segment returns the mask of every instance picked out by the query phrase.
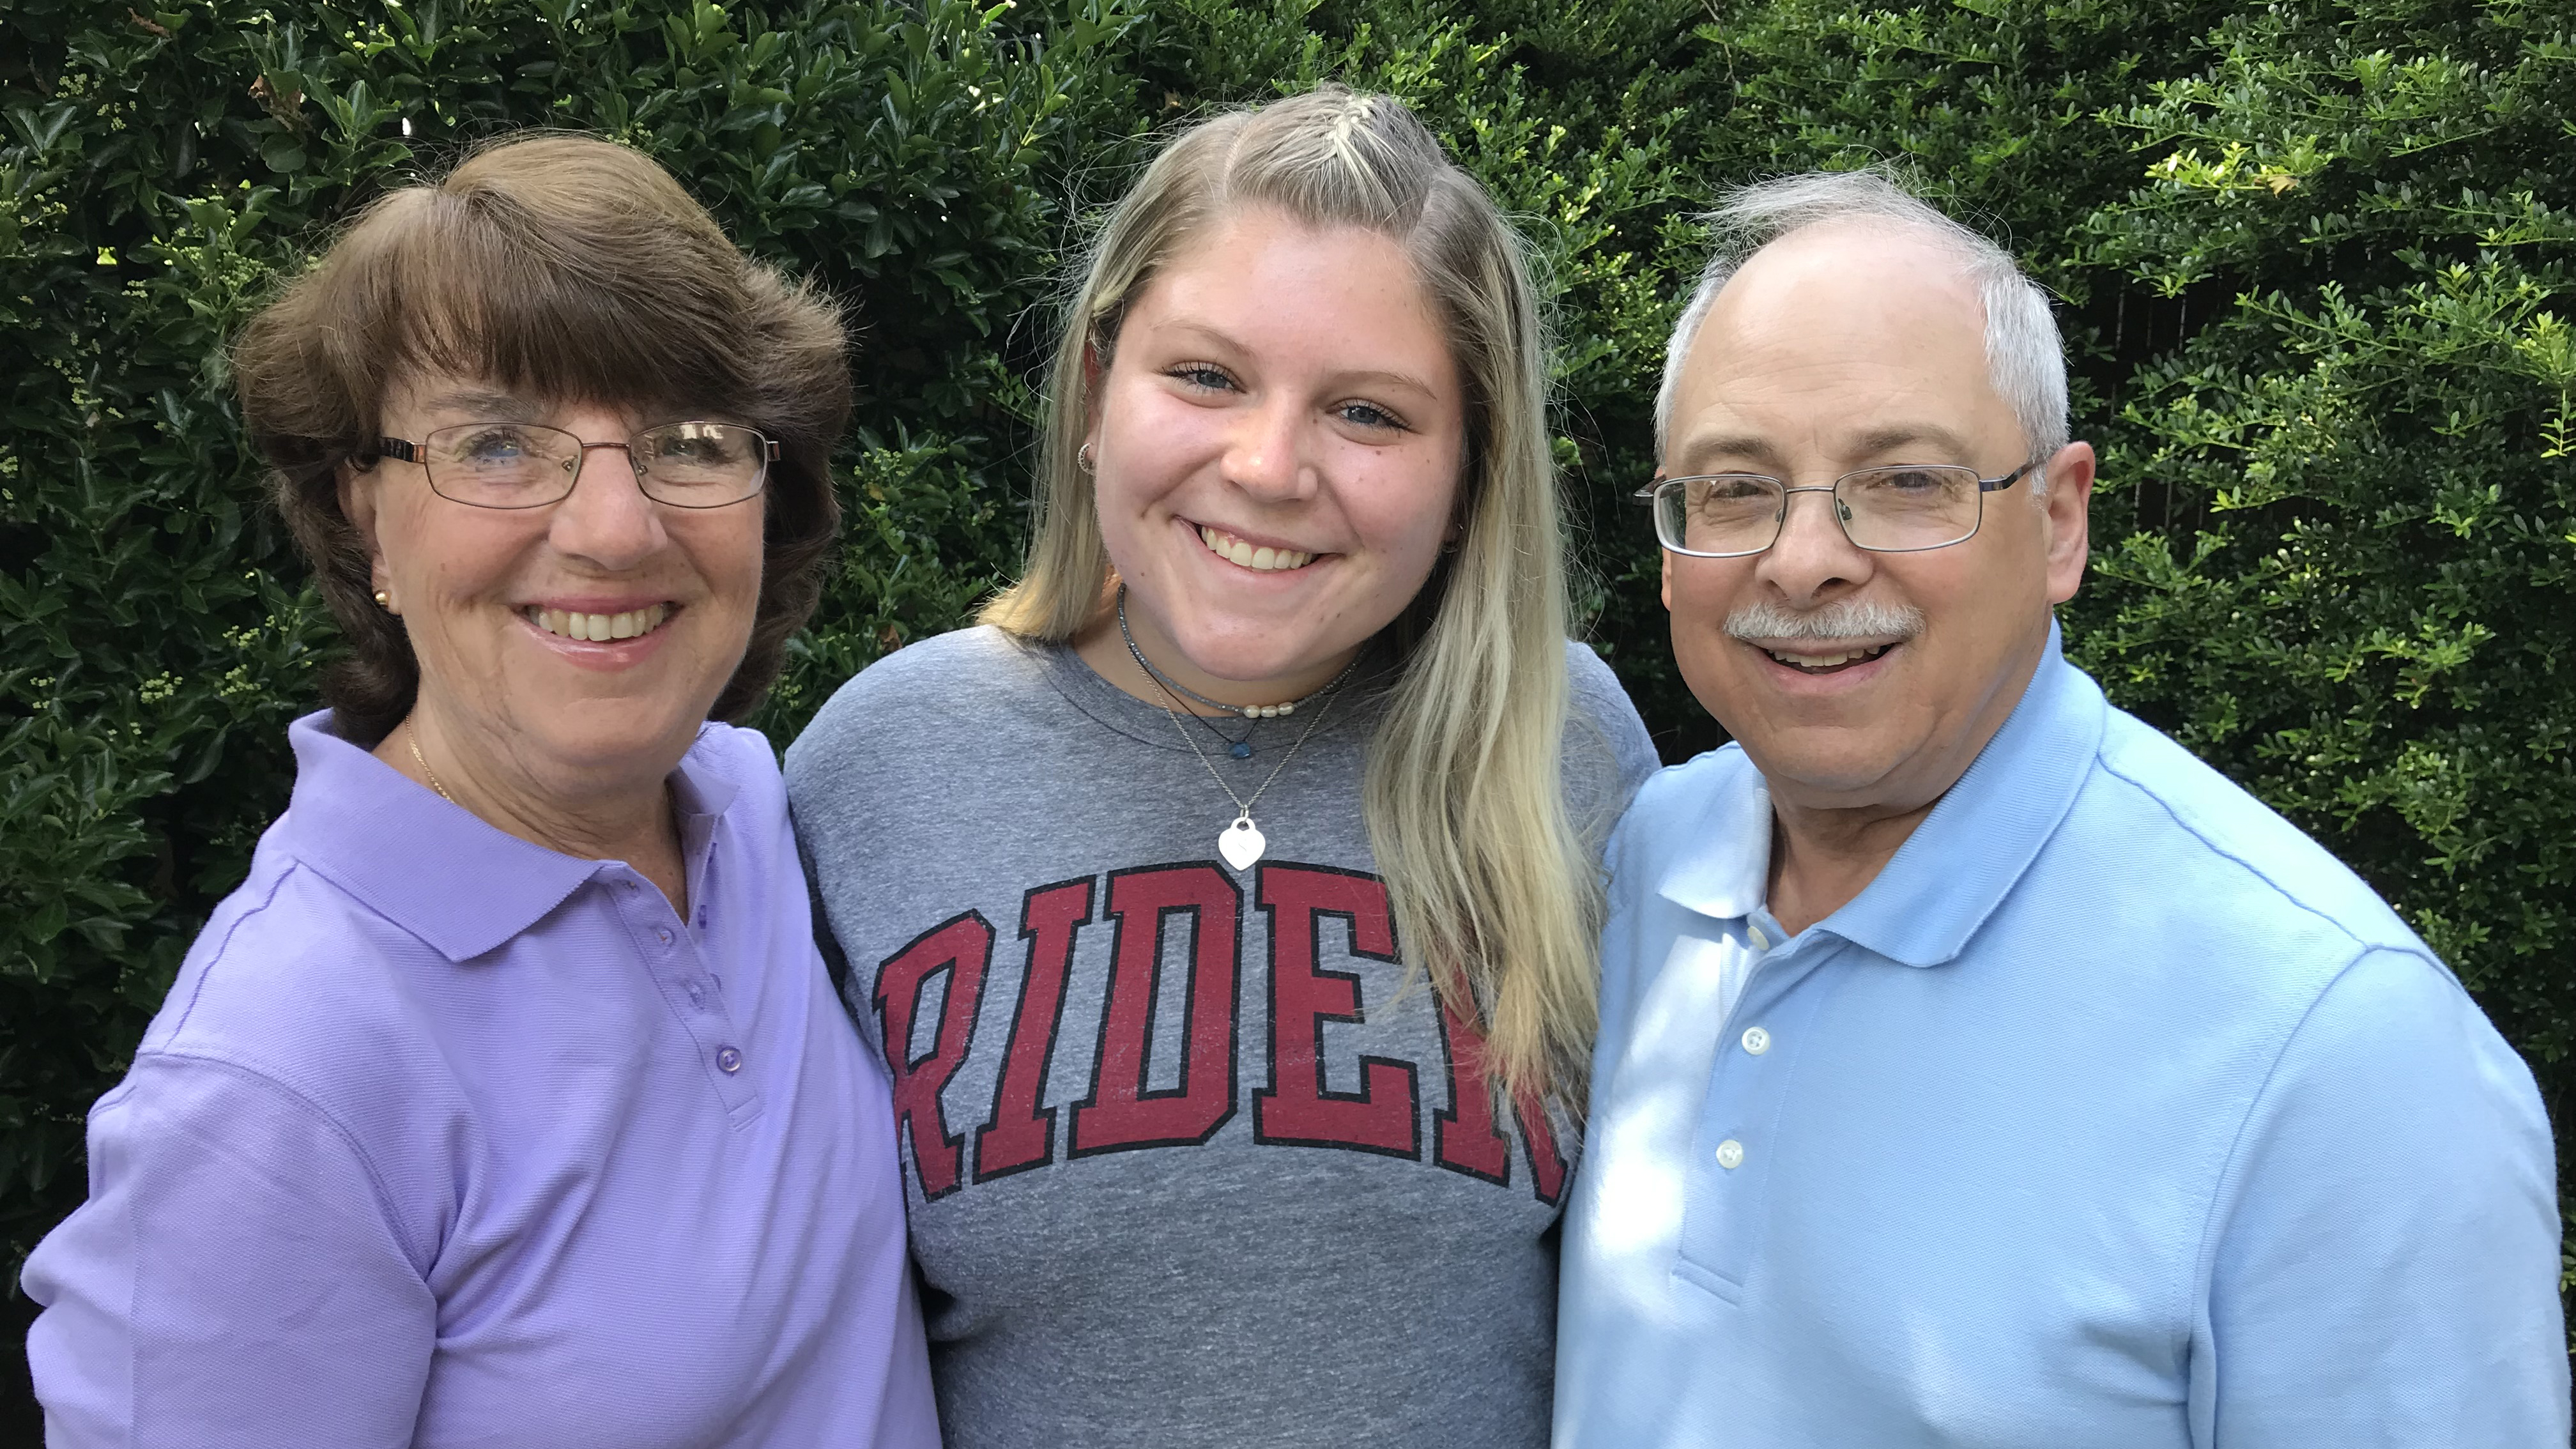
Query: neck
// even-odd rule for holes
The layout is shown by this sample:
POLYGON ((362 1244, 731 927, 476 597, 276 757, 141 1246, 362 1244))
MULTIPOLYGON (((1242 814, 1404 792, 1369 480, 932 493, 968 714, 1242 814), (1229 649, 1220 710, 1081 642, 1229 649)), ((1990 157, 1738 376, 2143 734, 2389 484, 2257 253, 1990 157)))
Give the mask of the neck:
POLYGON ((377 757, 496 828, 548 850, 581 859, 625 861, 661 889, 685 920, 687 913, 684 863, 666 778, 677 758, 655 769, 645 766, 573 772, 559 779, 532 765, 524 755, 485 741, 476 728, 449 720, 423 696, 412 712, 374 751, 377 757))
POLYGON ((1814 809, 1793 804, 1775 795, 1773 840, 1768 881, 1768 906, 1783 928, 1793 935, 1836 911, 1866 888, 1932 809, 1937 800, 1897 812, 1869 807, 1814 809))
POLYGON ((1127 624, 1138 653, 1178 689, 1168 689, 1137 662, 1121 632, 1114 603, 1072 640, 1075 651, 1096 674, 1142 702, 1202 716, 1228 716, 1231 712, 1192 698, 1194 694, 1240 709, 1301 701, 1329 685, 1361 652, 1355 647, 1284 674, 1246 680, 1216 676, 1192 664, 1155 621, 1130 601, 1127 624))

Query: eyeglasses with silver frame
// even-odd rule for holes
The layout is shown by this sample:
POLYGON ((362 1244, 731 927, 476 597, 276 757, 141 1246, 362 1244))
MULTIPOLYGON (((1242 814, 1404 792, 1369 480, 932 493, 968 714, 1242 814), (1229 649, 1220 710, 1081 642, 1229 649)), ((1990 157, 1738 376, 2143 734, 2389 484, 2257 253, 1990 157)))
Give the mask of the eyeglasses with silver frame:
POLYGON ((488 421, 441 427, 417 441, 388 437, 377 439, 378 454, 423 465, 432 491, 450 501, 481 508, 518 509, 548 506, 571 495, 590 450, 613 449, 626 452, 644 496, 669 506, 697 509, 725 507, 761 493, 769 465, 780 457, 779 445, 755 429, 737 424, 683 420, 643 429, 624 442, 585 443, 573 433, 549 426, 511 421, 488 421))
POLYGON ((1768 551, 1782 534, 1790 496, 1802 493, 1830 494, 1836 521, 1854 547, 1873 552, 1915 552, 1951 546, 1973 537, 1981 525, 1984 495, 2011 486, 2040 466, 2034 459, 2004 475, 1988 478, 1965 466, 1921 464, 1886 465, 1845 473, 1831 484, 1793 487, 1777 477, 1746 472, 1657 479, 1632 495, 1651 506, 1659 544, 1673 553, 1706 558, 1744 557, 1768 551))

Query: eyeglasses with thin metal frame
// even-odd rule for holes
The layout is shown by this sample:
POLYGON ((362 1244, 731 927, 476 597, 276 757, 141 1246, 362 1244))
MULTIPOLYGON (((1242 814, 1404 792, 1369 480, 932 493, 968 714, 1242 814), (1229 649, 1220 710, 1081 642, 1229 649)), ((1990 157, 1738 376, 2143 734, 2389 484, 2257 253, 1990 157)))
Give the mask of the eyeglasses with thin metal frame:
POLYGON ((384 436, 375 442, 379 455, 422 465, 433 493, 452 502, 489 509, 522 509, 549 506, 571 495, 590 450, 611 449, 625 452, 645 497, 674 507, 700 509, 723 507, 745 501, 764 490, 769 465, 780 458, 780 445, 752 427, 726 423, 681 420, 644 429, 623 442, 586 442, 567 430, 522 422, 488 421, 441 427, 417 441, 384 436))
POLYGON ((2009 487, 2041 466, 2035 459, 1992 479, 1958 465, 1887 465, 1845 473, 1828 485, 1791 486, 1777 477, 1745 472, 1656 479, 1631 496, 1651 506, 1659 544, 1668 551, 1692 557, 1727 558, 1757 555, 1773 547, 1784 529, 1789 497, 1802 493, 1826 493, 1833 497, 1835 520, 1853 545, 1866 551, 1889 553, 1929 551, 1968 541, 1981 527, 1984 495, 2009 487), (1760 541, 1744 547, 1691 547, 1692 510, 1700 511, 1702 528, 1732 534, 1732 542, 1760 541))

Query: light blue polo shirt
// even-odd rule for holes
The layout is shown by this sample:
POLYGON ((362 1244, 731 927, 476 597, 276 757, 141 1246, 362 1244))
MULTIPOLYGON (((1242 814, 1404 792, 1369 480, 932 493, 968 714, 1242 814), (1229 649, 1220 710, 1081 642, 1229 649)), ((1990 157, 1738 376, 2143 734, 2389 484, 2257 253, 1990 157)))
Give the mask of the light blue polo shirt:
POLYGON ((1660 773, 1642 791, 1618 830, 1588 1144, 1565 1232, 1555 1424, 1558 1449, 1667 1446, 2040 1449, 2567 1445, 2570 1429, 2552 1141, 2531 1076, 2444 966, 2362 882, 2304 835, 2158 733, 2109 705, 2052 641, 2010 721, 1865 891, 1827 919, 1786 940, 1764 907, 1772 811, 1761 775, 1735 746, 1660 773))

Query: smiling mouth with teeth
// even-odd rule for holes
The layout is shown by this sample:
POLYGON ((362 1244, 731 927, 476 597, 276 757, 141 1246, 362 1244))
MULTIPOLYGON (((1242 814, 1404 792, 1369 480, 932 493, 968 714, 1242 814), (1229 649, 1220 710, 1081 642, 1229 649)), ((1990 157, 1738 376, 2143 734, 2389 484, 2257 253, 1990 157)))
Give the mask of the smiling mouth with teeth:
POLYGON ((1892 642, 1860 649, 1814 654, 1808 654, 1764 647, 1763 652, 1776 661, 1809 674, 1823 674, 1836 672, 1853 664, 1876 659, 1896 645, 1892 642))
POLYGON ((1304 567, 1315 558, 1315 554, 1293 550, 1254 546, 1235 536, 1212 527, 1202 525, 1197 529, 1204 545, 1213 553, 1239 566, 1257 571, 1286 571, 1304 567))
POLYGON ((660 626, 671 612, 671 605, 658 603, 637 610, 608 614, 585 613, 532 606, 523 610, 523 616, 545 631, 562 637, 592 642, 619 641, 641 636, 660 626))

